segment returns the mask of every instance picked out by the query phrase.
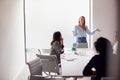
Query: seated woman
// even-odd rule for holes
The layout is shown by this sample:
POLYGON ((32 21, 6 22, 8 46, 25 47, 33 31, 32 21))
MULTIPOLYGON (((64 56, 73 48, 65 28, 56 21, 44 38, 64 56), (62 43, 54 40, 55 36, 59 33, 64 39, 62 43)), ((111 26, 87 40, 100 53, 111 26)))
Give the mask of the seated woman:
POLYGON ((112 68, 113 63, 116 63, 114 62, 115 60, 115 54, 114 56, 113 51, 111 43, 109 40, 103 37, 99 37, 101 38, 98 38, 96 42, 94 44, 95 48, 97 52, 98 53, 100 54, 93 56, 91 60, 89 62, 85 67, 83 71, 83 75, 94 75, 92 70, 93 68, 97 71, 95 73, 96 77, 92 78, 92 80, 101 80, 101 77, 112 76, 113 75, 112 72, 109 71, 113 71, 111 70, 115 68, 112 68))
POLYGON ((64 51, 64 49, 62 48, 64 48, 62 35, 61 34, 58 30, 57 32, 54 32, 53 36, 53 40, 51 42, 51 50, 50 55, 56 55, 58 60, 58 63, 60 63, 60 53, 61 55, 64 51))

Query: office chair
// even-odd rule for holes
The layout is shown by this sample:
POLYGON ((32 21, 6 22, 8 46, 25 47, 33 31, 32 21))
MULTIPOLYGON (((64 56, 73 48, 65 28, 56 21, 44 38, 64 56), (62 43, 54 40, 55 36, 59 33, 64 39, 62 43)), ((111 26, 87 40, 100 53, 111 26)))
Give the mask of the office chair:
POLYGON ((26 50, 27 58, 27 62, 35 59, 36 57, 37 59, 36 54, 41 54, 41 50, 37 48, 27 48, 26 50))
POLYGON ((28 80, 50 80, 46 77, 48 76, 43 76, 42 73, 42 66, 41 62, 39 58, 37 58, 27 63, 28 66, 30 71, 30 75, 28 76, 28 80))
POLYGON ((42 64, 40 60, 40 58, 37 58, 27 63, 30 71, 30 75, 28 76, 28 80, 64 80, 64 79, 60 77, 62 76, 60 76, 54 75, 56 76, 52 75, 46 75, 48 76, 44 75, 43 77, 42 71, 43 73, 43 68, 42 64))
POLYGON ((41 53, 44 55, 45 54, 49 55, 51 50, 52 49, 47 49, 43 48, 42 50, 41 48, 41 53))
POLYGON ((59 70, 58 61, 56 55, 42 55, 36 54, 40 59, 42 63, 43 68, 43 72, 47 75, 51 75, 53 73, 59 75, 60 74, 59 70))

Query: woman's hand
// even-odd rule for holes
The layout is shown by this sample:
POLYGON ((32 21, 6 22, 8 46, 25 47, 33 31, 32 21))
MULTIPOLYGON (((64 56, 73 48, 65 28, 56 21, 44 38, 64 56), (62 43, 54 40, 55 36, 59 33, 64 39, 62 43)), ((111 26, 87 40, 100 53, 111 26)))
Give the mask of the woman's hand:
POLYGON ((74 30, 73 32, 72 30, 73 36, 75 34, 74 30))
POLYGON ((61 45, 63 45, 63 38, 61 38, 60 41, 61 45))
POLYGON ((100 29, 97 28, 96 31, 100 32, 100 29))

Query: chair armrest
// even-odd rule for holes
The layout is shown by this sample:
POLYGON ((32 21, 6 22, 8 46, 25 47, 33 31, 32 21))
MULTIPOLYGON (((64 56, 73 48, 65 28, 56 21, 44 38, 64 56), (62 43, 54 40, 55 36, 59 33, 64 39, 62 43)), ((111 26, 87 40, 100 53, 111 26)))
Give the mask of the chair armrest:
POLYGON ((45 77, 41 75, 31 75, 30 78, 30 80, 50 80, 45 77))
POLYGON ((58 79, 63 79, 63 76, 61 75, 50 75, 46 76, 38 75, 32 75, 31 77, 35 80, 39 79, 41 80, 45 80, 58 79))

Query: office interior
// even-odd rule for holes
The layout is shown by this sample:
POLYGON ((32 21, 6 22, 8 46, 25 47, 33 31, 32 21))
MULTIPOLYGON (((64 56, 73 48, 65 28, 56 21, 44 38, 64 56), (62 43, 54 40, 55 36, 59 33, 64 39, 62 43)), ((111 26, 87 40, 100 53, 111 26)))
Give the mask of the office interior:
MULTIPOLYGON (((23 4, 24 0, 1 0, 0 3, 0 38, 1 36, 0 42, 1 46, 0 44, 0 80, 27 80, 28 76, 27 77, 28 72, 26 71, 25 48, 26 42, 25 40, 26 36, 24 32, 25 32, 24 23, 24 11, 23 4)), ((119 0, 92 0, 93 5, 92 8, 92 18, 93 22, 92 22, 94 26, 96 26, 100 25, 99 27, 101 30, 101 32, 96 35, 93 36, 93 43, 98 37, 103 36, 107 38, 114 44, 114 42, 115 32, 120 30, 119 27, 119 23, 118 19, 119 15, 119 4, 118 6, 119 0)), ((120 66, 117 62, 115 66, 120 66)), ((39 36, 38 34, 37 36, 39 36)), ((118 70, 119 72, 119 69, 118 70)))

